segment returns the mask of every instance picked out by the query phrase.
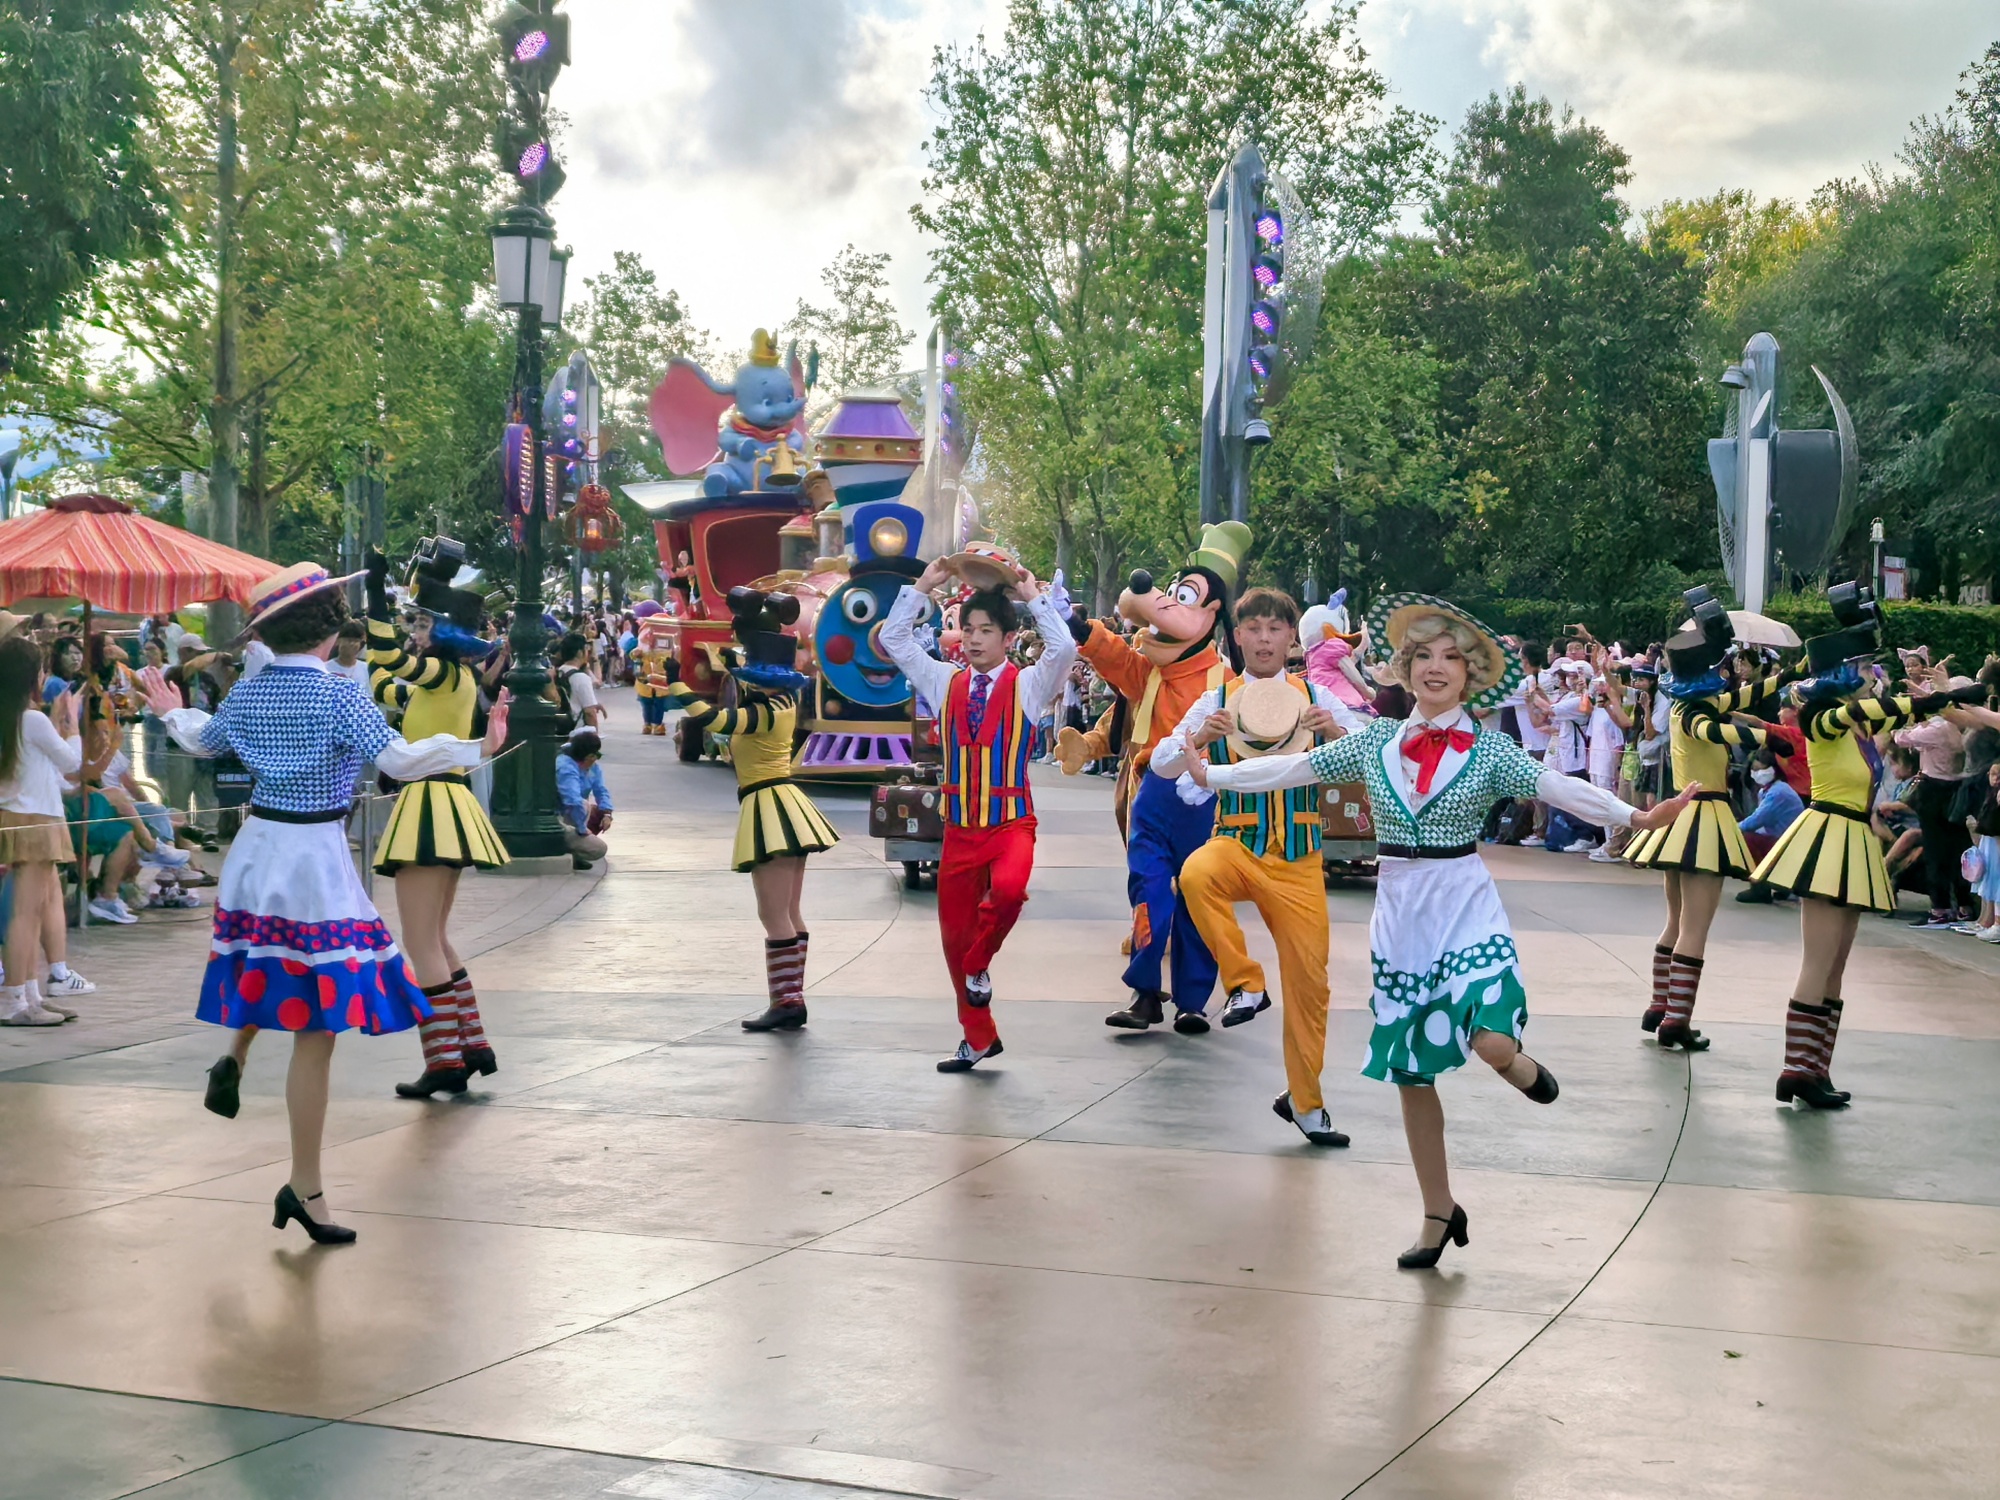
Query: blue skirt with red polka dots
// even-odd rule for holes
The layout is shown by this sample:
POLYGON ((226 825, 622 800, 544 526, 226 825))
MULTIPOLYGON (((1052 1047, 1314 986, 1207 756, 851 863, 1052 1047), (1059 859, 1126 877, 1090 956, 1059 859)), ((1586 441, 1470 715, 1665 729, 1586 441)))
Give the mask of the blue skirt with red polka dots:
POLYGON ((431 1014, 414 974, 363 887, 352 863, 343 823, 289 824, 251 817, 231 847, 218 883, 211 949, 197 1009, 198 1019, 225 1026, 283 1030, 361 1031, 372 1035, 408 1029, 431 1014))

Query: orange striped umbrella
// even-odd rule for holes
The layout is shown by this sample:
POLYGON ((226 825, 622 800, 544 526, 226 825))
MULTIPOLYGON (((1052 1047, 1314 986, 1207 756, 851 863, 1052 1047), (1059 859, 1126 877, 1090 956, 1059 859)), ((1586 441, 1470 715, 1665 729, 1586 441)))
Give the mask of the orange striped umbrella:
POLYGON ((61 497, 40 513, 0 523, 0 603, 29 598, 79 598, 92 606, 123 614, 147 614, 175 610, 190 604, 228 599, 247 604, 255 584, 278 571, 274 564, 136 513, 131 506, 106 495, 86 494, 61 497))

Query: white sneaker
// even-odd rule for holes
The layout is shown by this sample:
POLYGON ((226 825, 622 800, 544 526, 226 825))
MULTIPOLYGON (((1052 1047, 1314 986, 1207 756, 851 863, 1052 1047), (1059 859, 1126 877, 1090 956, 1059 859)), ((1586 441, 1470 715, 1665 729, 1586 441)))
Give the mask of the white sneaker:
POLYGON ((1530 835, 1521 840, 1519 847, 1528 848, 1540 848, 1545 847, 1545 839, 1539 836, 1530 835))
POLYGON ((2000 923, 1979 930, 1974 934, 1978 939, 1985 942, 2000 944, 2000 923))
POLYGON ((71 968, 61 980, 51 976, 39 982, 42 995, 69 996, 82 996, 96 993, 98 986, 71 968))
POLYGON ((121 899, 115 898, 100 898, 90 901, 88 909, 92 917, 105 922, 121 925, 130 925, 138 921, 137 916, 128 910, 121 899))
POLYGON ((1595 849, 1589 852, 1588 858, 1593 862, 1606 863, 1621 863, 1619 856, 1604 849, 1595 849))
POLYGON ((165 868, 183 868, 192 861, 189 852, 170 845, 159 845, 140 856, 140 863, 165 868))
POLYGON ((1587 840, 1579 840, 1567 846, 1563 852, 1567 852, 1575 854, 1591 854, 1599 851, 1599 845, 1593 841, 1587 840))
POLYGON ((1978 935, 1982 930, 1976 921, 1966 921, 1953 924, 1949 930, 1966 935, 1978 935))

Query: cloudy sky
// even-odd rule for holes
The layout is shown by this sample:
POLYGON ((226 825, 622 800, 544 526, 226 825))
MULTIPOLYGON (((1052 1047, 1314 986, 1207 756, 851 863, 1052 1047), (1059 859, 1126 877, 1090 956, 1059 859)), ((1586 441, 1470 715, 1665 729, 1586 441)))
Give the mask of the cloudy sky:
MULTIPOLYGON (((613 250, 638 250, 724 345, 742 347, 752 326, 781 322, 845 243, 887 252, 905 324, 924 327, 926 251, 907 214, 919 194, 920 145, 930 126, 922 94, 934 48, 1004 30, 1004 0, 570 0, 574 59, 556 98, 572 119, 565 156, 570 181, 554 207, 583 276, 608 266, 613 250)), ((1634 158, 1633 206, 1735 186, 1784 197, 1893 159, 1910 120, 1948 104, 1960 71, 2000 35, 2000 15, 1989 0, 1367 0, 1362 35, 1400 101, 1455 125, 1471 102, 1517 81, 1575 108, 1621 142, 1634 158)))

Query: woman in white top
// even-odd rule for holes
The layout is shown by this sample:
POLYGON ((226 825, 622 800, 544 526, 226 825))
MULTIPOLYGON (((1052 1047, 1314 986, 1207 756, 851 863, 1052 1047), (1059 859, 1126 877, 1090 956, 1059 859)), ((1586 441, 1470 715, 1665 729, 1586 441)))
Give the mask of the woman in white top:
POLYGON ((35 962, 45 915, 56 904, 57 865, 73 858, 63 803, 65 779, 76 774, 83 763, 75 699, 66 692, 55 699, 46 715, 30 705, 39 703, 44 670, 41 649, 31 640, 18 634, 0 642, 0 860, 9 866, 15 890, 4 945, 5 985, 0 987, 0 1025, 59 1025, 67 1016, 43 1006, 35 989, 35 962))

